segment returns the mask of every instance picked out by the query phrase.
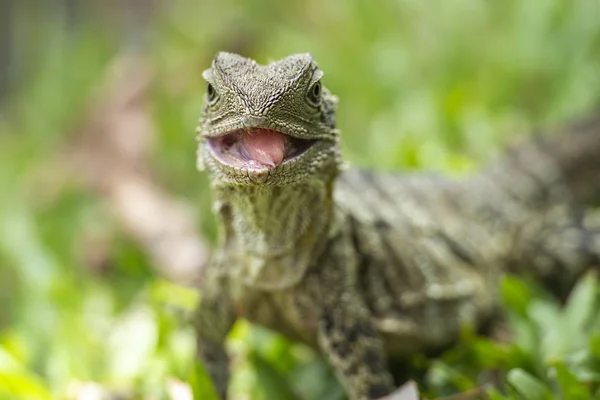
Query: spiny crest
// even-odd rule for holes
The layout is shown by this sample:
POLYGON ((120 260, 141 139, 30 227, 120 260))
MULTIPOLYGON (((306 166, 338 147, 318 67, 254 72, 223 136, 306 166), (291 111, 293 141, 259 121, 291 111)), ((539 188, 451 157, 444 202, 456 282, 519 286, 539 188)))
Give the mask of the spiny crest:
POLYGON ((317 67, 310 54, 296 54, 266 65, 260 65, 253 60, 233 53, 219 52, 215 58, 212 68, 208 73, 216 74, 223 82, 227 86, 237 94, 245 104, 246 108, 259 111, 267 109, 287 92, 305 80, 317 80, 321 74, 315 74, 317 67))

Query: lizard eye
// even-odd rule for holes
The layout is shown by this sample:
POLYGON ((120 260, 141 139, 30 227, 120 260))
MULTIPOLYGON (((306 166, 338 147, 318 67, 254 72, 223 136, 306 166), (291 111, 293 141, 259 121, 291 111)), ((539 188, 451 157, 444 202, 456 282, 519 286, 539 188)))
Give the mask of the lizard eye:
POLYGON ((214 102, 216 99, 217 95, 216 90, 215 90, 213 85, 209 83, 207 85, 207 100, 210 102, 214 102))
POLYGON ((308 98, 310 102, 314 105, 319 105, 321 100, 322 90, 320 81, 317 81, 317 82, 313 84, 309 90, 308 94, 308 98))

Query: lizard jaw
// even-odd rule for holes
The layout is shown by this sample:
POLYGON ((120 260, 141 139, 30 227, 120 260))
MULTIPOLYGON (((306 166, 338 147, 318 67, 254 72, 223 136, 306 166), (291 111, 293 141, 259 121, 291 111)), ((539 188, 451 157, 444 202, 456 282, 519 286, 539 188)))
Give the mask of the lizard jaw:
POLYGON ((229 166, 250 170, 260 170, 271 169, 302 154, 319 140, 296 138, 275 130, 260 128, 243 128, 213 137, 207 139, 208 147, 218 161, 229 166))

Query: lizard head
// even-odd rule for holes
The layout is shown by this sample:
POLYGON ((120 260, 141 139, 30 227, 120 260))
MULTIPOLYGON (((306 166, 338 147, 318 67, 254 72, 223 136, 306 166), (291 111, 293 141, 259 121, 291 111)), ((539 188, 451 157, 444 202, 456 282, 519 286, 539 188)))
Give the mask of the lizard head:
POLYGON ((340 163, 339 136, 334 123, 334 110, 336 99, 321 83, 322 72, 309 54, 297 54, 266 65, 261 65, 252 60, 235 54, 221 52, 216 55, 211 68, 204 72, 203 76, 207 82, 206 102, 198 129, 198 167, 216 175, 218 183, 233 185, 251 185, 258 184, 282 185, 297 183, 323 173, 337 172, 340 163))

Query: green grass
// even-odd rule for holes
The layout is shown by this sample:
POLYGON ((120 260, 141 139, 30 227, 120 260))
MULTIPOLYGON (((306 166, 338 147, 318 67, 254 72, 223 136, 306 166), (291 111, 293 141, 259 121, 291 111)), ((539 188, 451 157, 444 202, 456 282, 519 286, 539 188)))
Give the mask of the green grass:
MULTIPOLYGON (((311 52, 325 72, 324 83, 340 97, 338 116, 345 156, 352 164, 381 169, 428 169, 454 175, 471 171, 500 152, 504 145, 523 138, 537 128, 577 118, 591 111, 600 98, 600 3, 590 0, 482 1, 451 0, 440 2, 418 0, 325 2, 312 0, 300 3, 269 0, 226 0, 219 2, 170 1, 151 24, 147 46, 140 51, 156 74, 150 100, 152 115, 160 133, 153 148, 151 167, 159 185, 193 204, 201 216, 200 227, 210 242, 216 238, 206 178, 195 170, 194 129, 203 101, 204 85, 201 75, 217 50, 240 51, 263 62, 297 52, 311 52)), ((194 363, 194 339, 187 321, 196 294, 166 282, 155 274, 144 251, 130 238, 98 194, 77 183, 76 179, 62 179, 55 164, 69 142, 75 137, 86 105, 119 47, 120 38, 109 25, 96 21, 81 25, 76 34, 67 35, 63 21, 49 15, 20 13, 15 38, 21 65, 25 66, 18 89, 5 101, 0 128, 0 399, 62 399, 81 382, 93 382, 129 398, 168 398, 166 389, 172 379, 190 382, 198 399, 209 399, 212 391, 201 366, 194 363), (106 252, 101 266, 95 265, 88 255, 98 244, 106 252)), ((544 292, 512 278, 502 283, 507 330, 514 335, 509 342, 490 341, 466 330, 460 343, 437 360, 415 357, 415 364, 427 369, 423 394, 434 397, 469 389, 487 380, 498 382, 501 389, 491 399, 600 399, 600 316, 597 311, 599 284, 593 275, 582 280, 564 308, 544 292)), ((237 399, 338 399, 344 397, 327 365, 310 350, 241 321, 231 335, 229 345, 235 355, 232 391, 237 399)))

